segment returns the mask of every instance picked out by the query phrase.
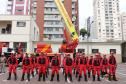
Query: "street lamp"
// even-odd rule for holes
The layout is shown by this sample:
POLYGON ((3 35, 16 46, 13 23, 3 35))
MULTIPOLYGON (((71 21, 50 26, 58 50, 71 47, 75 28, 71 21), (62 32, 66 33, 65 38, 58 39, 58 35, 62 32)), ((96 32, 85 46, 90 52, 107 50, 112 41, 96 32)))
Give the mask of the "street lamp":
MULTIPOLYGON (((89 55, 89 44, 88 43, 89 43, 90 31, 90 29, 87 34, 87 54, 89 55)), ((93 20, 90 24, 90 28, 91 28, 93 23, 95 22, 93 20)))

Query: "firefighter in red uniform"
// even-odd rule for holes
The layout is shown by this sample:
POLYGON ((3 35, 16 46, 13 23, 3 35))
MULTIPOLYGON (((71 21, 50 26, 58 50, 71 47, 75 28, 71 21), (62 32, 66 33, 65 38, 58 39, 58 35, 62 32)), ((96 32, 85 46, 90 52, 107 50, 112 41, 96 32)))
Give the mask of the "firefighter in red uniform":
POLYGON ((101 63, 102 60, 102 57, 100 51, 98 54, 98 57, 101 63))
POLYGON ((90 59, 88 61, 88 65, 87 63, 88 69, 88 78, 90 78, 90 74, 92 73, 93 75, 93 56, 90 56, 90 59))
POLYGON ((7 63, 9 66, 9 76, 7 80, 10 80, 11 78, 11 74, 13 71, 15 78, 16 81, 17 79, 16 69, 18 65, 18 61, 15 56, 15 54, 10 54, 12 55, 8 58, 7 63))
POLYGON ((47 58, 44 53, 41 53, 39 57, 37 63, 38 61, 39 67, 39 71, 38 69, 39 73, 38 76, 39 74, 38 81, 41 81, 41 77, 43 76, 43 81, 45 81, 46 71, 48 62, 47 58))
POLYGON ((31 62, 31 67, 30 71, 33 77, 34 77, 34 72, 36 61, 36 56, 35 58, 34 54, 31 54, 30 60, 31 62))
POLYGON ((100 81, 102 81, 100 79, 100 75, 101 65, 100 61, 98 57, 100 55, 96 54, 94 59, 93 62, 93 81, 95 81, 95 77, 97 72, 97 78, 98 76, 97 80, 100 81))
POLYGON ((63 65, 63 75, 65 72, 65 61, 67 57, 67 55, 63 54, 64 56, 62 63, 63 65))
POLYGON ((31 63, 30 58, 29 58, 27 53, 25 53, 25 56, 22 61, 22 76, 21 81, 25 81, 24 80, 25 73, 27 73, 27 78, 29 82, 30 80, 30 75, 31 63))
POLYGON ((50 81, 54 81, 53 80, 55 73, 57 74, 57 81, 59 81, 59 75, 60 65, 60 61, 58 56, 57 55, 57 54, 54 55, 56 56, 52 58, 51 63, 52 72, 51 79, 50 81))
POLYGON ((49 71, 49 67, 48 69, 50 63, 49 56, 48 57, 46 52, 45 55, 45 56, 47 60, 46 69, 46 77, 48 78, 49 71))
POLYGON ((116 64, 116 59, 113 52, 111 52, 111 54, 108 60, 109 64, 109 81, 111 81, 112 80, 111 77, 112 75, 113 77, 114 82, 115 81, 117 81, 115 74, 116 72, 117 62, 116 64))
POLYGON ((102 64, 102 74, 101 72, 102 77, 109 72, 107 71, 108 69, 108 58, 107 60, 106 55, 103 55, 102 64))
POLYGON ((76 79, 78 77, 79 71, 79 65, 78 67, 80 57, 80 53, 77 53, 75 58, 74 61, 74 68, 76 72, 76 79))
POLYGON ((84 73, 85 81, 87 81, 87 76, 86 72, 87 68, 87 57, 86 59, 84 52, 79 60, 79 77, 78 81, 80 81, 82 76, 82 73, 84 73))
POLYGON ((66 59, 64 61, 65 73, 65 81, 67 81, 67 77, 69 76, 70 77, 70 81, 72 81, 72 74, 73 62, 72 58, 70 58, 70 54, 68 54, 66 59))

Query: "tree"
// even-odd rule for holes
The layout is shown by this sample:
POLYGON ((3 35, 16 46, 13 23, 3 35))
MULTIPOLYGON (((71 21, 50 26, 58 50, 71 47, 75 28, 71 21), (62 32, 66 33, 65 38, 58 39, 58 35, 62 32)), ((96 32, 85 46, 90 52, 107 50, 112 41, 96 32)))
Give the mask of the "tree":
POLYGON ((80 35, 82 35, 84 41, 85 34, 86 35, 88 35, 88 33, 86 29, 82 28, 80 31, 80 35))

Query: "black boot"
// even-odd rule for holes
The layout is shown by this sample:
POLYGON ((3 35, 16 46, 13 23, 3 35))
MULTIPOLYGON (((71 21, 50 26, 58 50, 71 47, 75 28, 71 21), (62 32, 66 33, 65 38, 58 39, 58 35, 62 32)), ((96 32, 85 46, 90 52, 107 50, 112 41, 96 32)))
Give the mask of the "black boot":
POLYGON ((90 78, 90 72, 88 72, 88 78, 90 78))
POLYGON ((101 76, 103 79, 104 75, 104 72, 102 70, 101 72, 101 76))
POLYGON ((59 79, 59 74, 57 74, 57 81, 61 81, 59 79))
POLYGON ((41 74, 39 74, 38 81, 41 81, 41 74))
POLYGON ((116 77, 117 76, 113 75, 113 80, 116 81, 117 81, 116 77))
POLYGON ((78 71, 76 71, 76 79, 78 76, 78 71))
POLYGON ((45 74, 43 74, 43 81, 45 81, 45 74))
POLYGON ((98 77, 98 79, 96 80, 101 81, 100 78, 99 74, 98 77))
POLYGON ((21 81, 24 81, 24 78, 25 74, 23 72, 22 76, 21 81))
POLYGON ((65 74, 65 80, 67 83, 67 74, 65 74))
POLYGON ((74 68, 73 74, 75 74, 75 70, 74 68))
POLYGON ((11 78, 11 73, 9 73, 9 76, 7 80, 10 80, 11 78))
POLYGON ((73 81, 72 78, 72 74, 69 74, 70 78, 71 83, 73 81))
POLYGON ((17 74, 15 73, 14 72, 15 80, 17 80, 17 74))
POLYGON ((95 81, 95 75, 93 75, 93 81, 95 81))
POLYGON ((87 81, 87 75, 83 76, 85 77, 85 81, 87 81))
POLYGON ((34 72, 32 72, 32 77, 34 77, 34 72))
POLYGON ((49 81, 53 81, 54 75, 53 73, 51 76, 51 80, 49 81))
POLYGON ((111 75, 109 74, 108 80, 111 81, 111 75))
POLYGON ((27 77, 28 81, 30 81, 30 74, 28 72, 27 77))
POLYGON ((82 80, 81 79, 81 76, 80 75, 78 81, 82 80))

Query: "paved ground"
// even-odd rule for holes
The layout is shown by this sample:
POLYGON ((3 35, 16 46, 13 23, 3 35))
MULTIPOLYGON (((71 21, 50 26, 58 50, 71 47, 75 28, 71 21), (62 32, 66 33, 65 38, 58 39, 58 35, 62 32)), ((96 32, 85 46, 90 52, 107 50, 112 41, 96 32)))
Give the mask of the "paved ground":
MULTIPOLYGON (((71 83, 69 81, 67 82, 64 81, 64 76, 63 76, 61 72, 60 74, 60 82, 57 82, 56 79, 56 77, 53 82, 48 81, 50 80, 50 76, 47 80, 46 78, 46 82, 40 81, 42 82, 38 82, 37 80, 38 78, 36 75, 33 79, 32 77, 30 82, 29 82, 26 80, 22 82, 21 80, 20 82, 21 76, 21 70, 18 70, 18 80, 16 81, 15 82, 13 77, 12 75, 12 80, 8 81, 9 80, 6 80, 8 75, 7 71, 5 74, 0 74, 0 84, 45 84, 43 83, 48 84, 60 84, 58 83, 63 84, 71 83)), ((117 77, 119 81, 115 82, 116 81, 110 81, 112 82, 109 81, 105 78, 103 78, 101 82, 95 81, 96 82, 92 82, 92 79, 88 79, 88 82, 85 82, 82 78, 81 82, 78 82, 74 75, 73 76, 73 82, 70 84, 77 84, 77 83, 81 84, 85 83, 86 84, 92 84, 90 83, 99 84, 109 84, 107 83, 116 84, 126 84, 126 64, 119 64, 118 66, 117 73, 117 77)))

